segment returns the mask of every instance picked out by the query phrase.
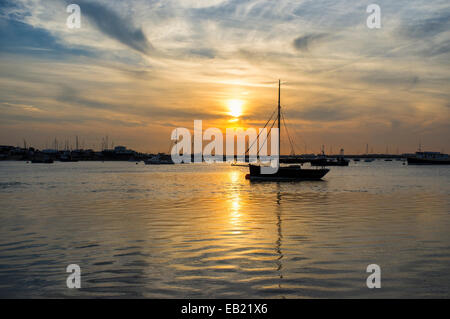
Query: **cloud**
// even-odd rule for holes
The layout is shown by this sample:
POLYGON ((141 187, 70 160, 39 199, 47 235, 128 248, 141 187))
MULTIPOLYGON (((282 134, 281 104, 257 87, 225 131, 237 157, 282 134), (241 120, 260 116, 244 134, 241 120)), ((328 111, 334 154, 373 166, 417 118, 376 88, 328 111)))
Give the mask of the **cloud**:
POLYGON ((215 57, 216 54, 214 50, 213 49, 203 48, 199 48, 197 49, 193 49, 189 50, 189 53, 192 55, 207 58, 211 59, 215 57))
POLYGON ((357 116, 357 113, 349 107, 334 104, 330 105, 319 105, 311 106, 301 110, 290 111, 289 114, 292 118, 295 118, 305 120, 323 122, 327 122, 342 121, 351 119, 357 116))
POLYGON ((327 33, 310 33, 312 34, 307 34, 296 38, 295 40, 294 38, 293 44, 294 48, 302 52, 308 52, 311 46, 322 40, 327 37, 327 33))
POLYGON ((151 44, 144 33, 141 28, 136 28, 130 20, 122 18, 119 14, 107 7, 100 4, 84 1, 78 1, 79 7, 80 5, 82 15, 87 16, 92 23, 104 34, 137 51, 148 55, 153 48, 151 44))
POLYGON ((0 52, 29 55, 36 57, 56 59, 61 59, 62 55, 93 56, 94 53, 84 48, 69 48, 60 43, 50 32, 44 29, 32 26, 22 22, 5 18, 0 18, 0 52))
POLYGON ((445 43, 439 44, 434 45, 430 52, 431 57, 432 56, 435 56, 443 54, 447 54, 450 53, 450 41, 446 41, 445 43))
POLYGON ((4 107, 22 110, 25 111, 38 112, 42 111, 40 109, 32 105, 22 104, 5 102, 1 102, 3 103, 0 103, 0 107, 4 107))
POLYGON ((450 12, 444 12, 436 15, 435 16, 413 21, 413 23, 409 24, 405 24, 401 26, 400 32, 405 35, 412 38, 419 39, 427 39, 435 36, 441 33, 446 32, 450 30, 450 12))

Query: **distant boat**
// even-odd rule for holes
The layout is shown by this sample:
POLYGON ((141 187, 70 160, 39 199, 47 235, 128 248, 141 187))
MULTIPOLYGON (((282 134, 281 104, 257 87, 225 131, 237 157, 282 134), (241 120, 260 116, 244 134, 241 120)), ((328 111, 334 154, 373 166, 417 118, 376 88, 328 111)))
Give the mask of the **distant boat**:
POLYGON ((439 152, 420 152, 415 152, 415 156, 408 156, 407 159, 408 165, 449 165, 450 163, 450 158, 448 154, 443 154, 439 152))
POLYGON ((321 167, 330 166, 348 166, 349 164, 349 160, 345 159, 344 156, 343 149, 341 149, 341 153, 338 157, 334 158, 329 158, 325 155, 324 146, 322 146, 322 153, 315 159, 310 160, 311 166, 323 166, 321 167))
POLYGON ((384 159, 384 161, 392 161, 392 159, 384 159))
MULTIPOLYGON (((158 153, 158 154, 148 159, 145 159, 144 162, 145 165, 172 165, 176 163, 172 160, 172 159, 171 155, 166 154, 162 153, 158 153)), ((175 153, 178 153, 178 147, 176 143, 175 146, 175 153)), ((176 130, 176 140, 178 139, 177 128, 176 130)))
POLYGON ((322 154, 319 158, 310 161, 312 167, 313 166, 348 166, 350 161, 342 157, 335 158, 331 159, 326 157, 323 151, 322 154))
POLYGON ((147 165, 170 165, 174 164, 174 163, 170 156, 162 154, 159 154, 143 161, 147 165))
POLYGON ((372 158, 368 159, 365 159, 364 162, 372 162, 375 160, 372 158))
MULTIPOLYGON (((330 170, 325 168, 315 169, 304 169, 299 165, 280 166, 280 163, 278 163, 278 171, 273 174, 261 174, 261 165, 253 164, 249 164, 249 174, 245 175, 247 179, 257 181, 288 181, 311 180, 319 180, 326 175, 330 170)), ((278 133, 278 154, 280 154, 280 139, 281 132, 280 127, 281 122, 280 119, 281 115, 280 94, 281 87, 281 83, 279 80, 278 95, 278 116, 277 118, 279 135, 278 133)))
POLYGON ((361 160, 358 158, 354 158, 353 160, 354 162, 358 162, 361 160))

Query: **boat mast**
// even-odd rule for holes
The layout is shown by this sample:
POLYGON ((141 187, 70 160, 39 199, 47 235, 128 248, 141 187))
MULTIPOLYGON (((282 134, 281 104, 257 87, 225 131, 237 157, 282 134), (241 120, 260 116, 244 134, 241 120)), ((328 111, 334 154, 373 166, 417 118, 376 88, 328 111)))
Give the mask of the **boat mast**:
POLYGON ((281 83, 279 79, 278 101, 278 134, 279 132, 278 141, 278 154, 279 158, 281 156, 280 149, 280 137, 281 133, 280 120, 280 113, 281 109, 280 102, 280 89, 281 83))

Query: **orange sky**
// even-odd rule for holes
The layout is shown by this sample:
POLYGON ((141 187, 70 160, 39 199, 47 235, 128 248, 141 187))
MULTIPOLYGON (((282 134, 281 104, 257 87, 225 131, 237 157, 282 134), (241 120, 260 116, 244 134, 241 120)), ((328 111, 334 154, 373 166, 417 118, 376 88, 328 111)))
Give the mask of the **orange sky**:
MULTIPOLYGON (((261 128, 277 104, 277 79, 282 78, 282 105, 298 152, 319 152, 323 143, 327 152, 343 149, 348 153, 364 153, 367 142, 374 152, 414 152, 420 142, 426 150, 450 151, 449 139, 450 131, 449 5, 439 1, 432 4, 425 1, 399 2, 379 1, 382 11, 382 29, 367 29, 365 5, 341 1, 332 3, 303 1, 249 2, 216 0, 208 2, 188 1, 167 1, 163 3, 143 1, 80 1, 82 29, 69 29, 64 25, 68 14, 60 1, 18 1, 3 7, 0 61, 0 144, 22 145, 22 139, 38 147, 51 146, 55 137, 63 144, 68 139, 74 147, 76 134, 86 148, 100 148, 103 137, 108 136, 110 141, 144 152, 167 152, 171 146, 170 133, 175 126, 192 129, 194 120, 202 119, 204 128, 215 127, 222 129, 233 125, 261 128), (233 123, 228 100, 242 100, 242 115, 233 123)), ((281 153, 288 153, 289 149, 284 142, 281 153)))

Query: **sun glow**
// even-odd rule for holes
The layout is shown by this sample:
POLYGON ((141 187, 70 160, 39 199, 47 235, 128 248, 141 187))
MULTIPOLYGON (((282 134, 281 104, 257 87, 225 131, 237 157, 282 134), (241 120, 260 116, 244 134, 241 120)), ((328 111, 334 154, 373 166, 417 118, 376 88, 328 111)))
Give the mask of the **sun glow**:
POLYGON ((236 118, 242 115, 242 107, 244 103, 244 101, 236 99, 232 99, 234 100, 229 100, 227 103, 229 110, 229 114, 234 117, 236 118))

